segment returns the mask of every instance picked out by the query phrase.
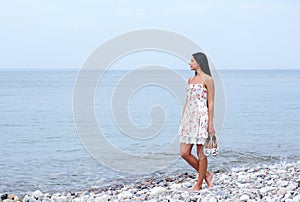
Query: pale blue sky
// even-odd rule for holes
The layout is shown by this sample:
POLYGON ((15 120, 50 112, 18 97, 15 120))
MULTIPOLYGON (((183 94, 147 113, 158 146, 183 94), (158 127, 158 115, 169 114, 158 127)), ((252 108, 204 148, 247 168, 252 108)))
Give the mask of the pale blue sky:
MULTIPOLYGON (((186 36, 194 41, 207 52, 218 69, 271 68, 285 68, 300 69, 300 61, 297 54, 300 53, 300 2, 296 0, 229 0, 225 1, 209 0, 162 0, 153 0, 149 1, 139 0, 80 0, 2 0, 0 10, 1 42, 0 51, 1 55, 0 68, 22 67, 45 68, 79 68, 91 52, 101 44, 117 35, 134 30, 149 28, 165 29, 186 36)), ((151 62, 140 60, 140 65, 151 62)), ((126 65, 126 59, 122 62, 126 65)))

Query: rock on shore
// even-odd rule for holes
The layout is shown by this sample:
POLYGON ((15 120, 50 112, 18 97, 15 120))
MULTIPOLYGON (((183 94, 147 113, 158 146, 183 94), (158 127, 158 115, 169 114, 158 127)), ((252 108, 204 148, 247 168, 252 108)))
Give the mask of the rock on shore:
POLYGON ((229 171, 225 172, 218 172, 214 174, 214 187, 208 189, 204 182, 203 190, 196 192, 190 192, 189 189, 196 183, 197 177, 197 173, 183 173, 174 175, 167 178, 150 178, 142 180, 140 179, 133 183, 129 184, 121 184, 108 187, 98 187, 94 186, 87 190, 78 192, 66 192, 51 194, 42 192, 38 190, 29 194, 19 197, 12 194, 2 194, 0 201, 6 202, 19 201, 27 202, 44 201, 55 202, 53 201, 64 202, 83 202, 87 201, 92 202, 121 201, 150 201, 154 202, 159 201, 207 201, 211 202, 216 201, 273 201, 300 202, 300 162, 290 163, 281 162, 277 164, 260 166, 248 168, 233 168, 229 171))

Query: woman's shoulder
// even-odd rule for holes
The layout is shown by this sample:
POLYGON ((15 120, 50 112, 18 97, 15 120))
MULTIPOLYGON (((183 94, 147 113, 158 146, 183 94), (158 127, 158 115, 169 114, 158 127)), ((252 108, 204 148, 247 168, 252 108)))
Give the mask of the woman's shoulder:
POLYGON ((192 75, 189 79, 188 77, 188 84, 190 84, 193 77, 192 75))
POLYGON ((214 86, 214 80, 212 76, 206 74, 205 77, 205 82, 204 82, 206 86, 214 86))
POLYGON ((204 74, 205 78, 205 81, 213 81, 213 80, 212 76, 208 75, 209 74, 204 74))

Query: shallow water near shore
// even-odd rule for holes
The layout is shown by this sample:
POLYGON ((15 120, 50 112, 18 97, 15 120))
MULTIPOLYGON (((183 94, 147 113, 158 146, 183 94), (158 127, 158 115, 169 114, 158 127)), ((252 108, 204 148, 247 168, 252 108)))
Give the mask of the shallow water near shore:
POLYGON ((52 193, 44 193, 39 190, 20 195, 10 194, 5 194, 0 197, 5 198, 14 199, 14 201, 71 201, 150 201, 223 201, 247 201, 251 202, 260 201, 300 201, 300 180, 299 176, 300 172, 300 162, 289 163, 285 162, 260 166, 252 166, 244 168, 232 168, 227 171, 214 173, 213 178, 213 186, 209 188, 204 184, 201 190, 190 190, 196 183, 198 175, 194 172, 189 172, 170 174, 166 177, 161 176, 157 177, 143 178, 136 179, 130 182, 120 182, 104 186, 93 186, 87 189, 76 191, 67 191, 52 193))
MULTIPOLYGON (((115 172, 102 165, 90 156, 81 143, 75 128, 72 112, 72 95, 76 76, 78 72, 74 70, 45 70, 41 71, 33 70, 2 70, 0 76, 1 93, 0 106, 0 137, 1 143, 0 182, 0 193, 23 193, 39 189, 44 192, 52 192, 85 189, 92 186, 99 186, 122 181, 126 182, 142 176, 115 172)), ((218 157, 209 157, 209 169, 215 172, 227 170, 233 167, 288 161, 294 162, 300 160, 299 150, 297 144, 300 140, 300 127, 299 123, 300 105, 300 71, 296 70, 219 70, 220 75, 223 81, 226 95, 226 116, 223 132, 220 138, 220 151, 218 157)), ((124 140, 108 115, 108 110, 101 109, 102 104, 111 102, 106 98, 96 97, 96 109, 99 120, 103 117, 104 129, 110 141, 120 148, 134 152, 151 152, 164 146, 177 133, 181 110, 178 103, 172 96, 168 97, 166 91, 148 88, 134 99, 128 113, 132 113, 133 122, 142 126, 149 124, 147 111, 155 104, 162 104, 169 115, 162 136, 152 140, 150 144, 124 140), (159 103, 151 98, 152 92, 158 97, 163 96, 159 103)), ((175 163, 164 169, 148 175, 153 177, 165 176, 186 171, 193 171, 187 163, 179 158, 179 153, 176 151, 171 154, 162 154, 158 157, 152 157, 161 159, 172 154, 179 159, 175 163)), ((107 79, 103 80, 108 90, 111 86, 111 81, 117 81, 126 71, 107 71, 107 79)), ((193 72, 184 70, 177 72, 187 79, 193 72)))

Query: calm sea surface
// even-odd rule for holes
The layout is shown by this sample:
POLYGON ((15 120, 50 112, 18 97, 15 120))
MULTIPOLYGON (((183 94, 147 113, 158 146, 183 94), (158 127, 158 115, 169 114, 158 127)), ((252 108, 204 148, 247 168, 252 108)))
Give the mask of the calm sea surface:
MULTIPOLYGON (((85 189, 95 185, 100 186, 110 182, 133 179, 137 176, 116 172, 106 167, 91 157, 81 142, 76 130, 73 118, 72 105, 73 90, 78 70, 45 70, 41 71, 33 70, 1 70, 0 76, 0 193, 10 192, 17 193, 22 193, 38 189, 45 192, 63 191, 85 189)), ((220 70, 219 73, 223 82, 226 98, 226 113, 223 131, 220 137, 220 156, 209 158, 209 167, 212 171, 228 169, 232 167, 271 163, 281 161, 296 161, 300 160, 299 144, 300 140, 300 70, 220 70)), ((95 97, 95 110, 97 118, 107 139, 120 149, 135 153, 148 153, 163 147, 177 134, 181 112, 181 107, 172 94, 164 89, 155 87, 143 87, 128 104, 129 113, 132 122, 140 127, 147 127, 151 122, 149 114, 150 109, 156 105, 162 105, 166 114, 166 122, 161 135, 147 141, 143 141, 125 136, 116 126, 109 107, 111 103, 110 93, 112 88, 126 72, 120 71, 108 71, 104 77, 95 97)), ((148 175, 166 175, 186 170, 193 171, 184 160, 180 159, 165 169, 148 175)), ((177 71, 185 79, 193 75, 192 71, 177 71)), ((161 160, 168 155, 178 156, 177 150, 172 154, 160 154, 161 160)))

